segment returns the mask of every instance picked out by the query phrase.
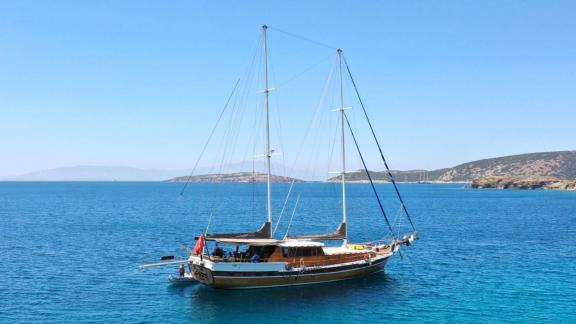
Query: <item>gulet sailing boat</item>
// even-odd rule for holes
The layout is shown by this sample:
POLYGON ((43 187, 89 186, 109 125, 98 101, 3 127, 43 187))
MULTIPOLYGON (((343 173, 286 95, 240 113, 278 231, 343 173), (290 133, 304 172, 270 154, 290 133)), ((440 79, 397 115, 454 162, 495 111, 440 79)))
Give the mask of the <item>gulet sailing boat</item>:
MULTIPOLYGON (((193 277, 202 284, 219 288, 235 289, 272 287, 311 284, 357 278, 383 271, 386 264, 390 257, 399 251, 401 245, 409 245, 419 237, 410 219, 413 231, 405 235, 401 239, 397 238, 387 217, 373 182, 365 164, 345 111, 343 96, 343 61, 356 89, 356 86, 341 50, 337 48, 337 54, 339 67, 340 107, 336 110, 340 116, 341 171, 340 169, 342 220, 336 231, 332 233, 313 235, 287 235, 281 239, 274 238, 272 228, 272 205, 271 160, 269 110, 268 55, 267 32, 268 26, 262 25, 264 65, 264 96, 267 184, 267 219, 257 232, 241 233, 207 233, 198 237, 196 245, 188 259, 142 266, 147 267, 178 264, 187 264, 193 277), (392 235, 392 241, 378 241, 359 243, 350 243, 348 238, 347 215, 345 133, 348 126, 361 159, 372 189, 392 235), (233 254, 214 253, 210 255, 206 250, 206 241, 238 247, 233 254), (327 246, 325 241, 342 241, 340 246, 327 246), (248 247, 245 251, 239 252, 238 246, 248 247)), ((410 218, 393 177, 380 149, 381 156, 405 214, 410 218)), ((379 149, 379 145, 361 100, 359 97, 363 109, 379 149)))

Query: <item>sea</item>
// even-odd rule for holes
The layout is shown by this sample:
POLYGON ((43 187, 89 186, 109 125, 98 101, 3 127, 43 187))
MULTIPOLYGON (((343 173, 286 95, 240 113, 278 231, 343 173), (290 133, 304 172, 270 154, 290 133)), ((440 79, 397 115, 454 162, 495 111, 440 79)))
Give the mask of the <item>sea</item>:
MULTIPOLYGON (((421 239, 390 259, 385 272, 361 279, 306 286, 245 290, 220 290, 200 285, 177 286, 169 283, 167 276, 178 272, 175 266, 140 270, 138 265, 159 262, 161 256, 185 257, 187 248, 194 245, 194 237, 204 232, 254 231, 265 221, 265 186, 261 184, 191 184, 181 196, 183 184, 152 182, 0 182, 0 323, 384 323, 388 322, 477 323, 576 323, 576 192, 554 191, 475 190, 456 184, 401 184, 399 188, 421 239)), ((339 188, 335 184, 305 183, 295 185, 287 200, 288 184, 273 184, 275 237, 291 233, 334 232, 341 218, 339 188)), ((350 240, 357 242, 392 238, 370 186, 366 184, 349 184, 348 189, 348 224, 350 240)), ((389 219, 399 236, 411 228, 389 184, 377 184, 377 190, 389 219)))

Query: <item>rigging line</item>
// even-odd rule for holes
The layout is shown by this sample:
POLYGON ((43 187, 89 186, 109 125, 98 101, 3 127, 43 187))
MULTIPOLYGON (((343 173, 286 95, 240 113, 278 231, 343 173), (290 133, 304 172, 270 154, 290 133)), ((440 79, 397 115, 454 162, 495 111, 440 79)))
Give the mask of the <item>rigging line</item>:
POLYGON ((234 138, 234 134, 235 130, 234 127, 238 124, 234 123, 241 108, 239 105, 234 105, 232 110, 230 114, 230 118, 228 121, 228 127, 227 127, 221 144, 222 146, 222 154, 218 165, 218 169, 217 174, 222 174, 222 173, 227 155, 229 154, 230 148, 229 141, 230 143, 230 138, 234 138))
POLYGON ((327 60, 331 58, 331 56, 327 56, 329 57, 324 58, 309 66, 307 68, 300 72, 294 75, 288 79, 284 80, 278 84, 275 88, 278 89, 300 77, 318 66, 322 63, 326 62, 327 60))
POLYGON ((215 125, 212 129, 208 138, 204 145, 198 158, 196 161, 194 166, 185 184, 180 193, 180 196, 183 196, 183 194, 187 188, 196 169, 214 133, 216 129, 232 98, 235 92, 240 81, 240 79, 237 79, 232 91, 229 96, 221 112, 220 113, 215 125))
POLYGON ((382 204, 376 189, 365 162, 361 152, 357 141, 353 131, 351 127, 346 113, 344 111, 343 115, 347 124, 349 130, 351 134, 357 150, 363 165, 365 171, 377 200, 380 209, 385 219, 389 229, 392 235, 393 239, 396 239, 393 229, 389 221, 382 204))
MULTIPOLYGON (((247 76, 246 79, 249 82, 245 82, 243 87, 244 91, 241 95, 239 95, 241 101, 240 105, 246 104, 248 95, 248 88, 250 88, 252 83, 249 81, 252 81, 255 68, 254 68, 257 57, 259 62, 259 58, 258 53, 259 55, 260 51, 256 50, 261 47, 262 41, 262 36, 260 36, 253 49, 253 54, 249 62, 251 62, 247 66, 245 72, 247 76)), ((248 156, 251 141, 253 137, 249 137, 245 151, 241 161, 244 165, 244 161, 248 161, 246 157, 248 156)), ((251 129, 255 129, 256 125, 257 118, 254 118, 254 124, 251 129)), ((248 133, 252 136, 251 132, 248 133)), ((242 168, 244 167, 242 164, 242 168)))
POLYGON ((320 46, 334 50, 338 49, 337 48, 320 42, 310 39, 306 37, 291 33, 274 27, 268 26, 268 29, 274 30, 276 31, 295 38, 312 43, 317 45, 320 46))
POLYGON ((231 123, 234 117, 234 112, 237 107, 242 106, 245 101, 247 90, 248 85, 252 77, 252 72, 258 52, 257 49, 262 41, 261 36, 259 36, 252 50, 252 54, 248 64, 245 68, 242 79, 246 81, 239 85, 238 90, 238 94, 234 98, 235 100, 230 103, 233 110, 232 114, 231 114, 228 127, 225 128, 225 131, 221 139, 221 142, 217 149, 218 154, 215 155, 214 160, 211 164, 211 168, 210 173, 214 172, 219 173, 221 172, 221 168, 218 162, 220 156, 220 152, 222 152, 222 156, 224 157, 226 153, 226 144, 229 134, 231 127, 231 123))
POLYGON ((259 106, 263 104, 259 101, 256 105, 258 109, 254 109, 254 122, 252 128, 253 132, 251 132, 249 146, 252 146, 251 158, 252 166, 252 176, 251 180, 252 186, 252 221, 256 213, 256 198, 258 194, 260 194, 259 186, 257 184, 255 180, 256 167, 257 167, 256 161, 256 157, 257 147, 259 147, 261 139, 261 135, 263 127, 263 121, 264 117, 259 106))
MULTIPOLYGON (((323 105, 324 100, 326 96, 327 89, 333 74, 334 70, 334 64, 330 68, 329 74, 323 88, 323 92, 319 103, 316 108, 312 119, 306 129, 302 143, 303 144, 308 140, 311 131, 314 125, 318 120, 320 113, 320 109, 323 105)), ((290 185, 285 201, 277 221, 276 225, 274 229, 273 234, 275 233, 278 227, 290 197, 295 181, 295 179, 293 178, 290 185)), ((301 145, 295 159, 292 164, 291 173, 294 169, 301 156, 303 149, 305 145, 301 145)), ((305 71, 301 73, 297 76, 288 81, 284 82, 285 84, 303 74, 309 70, 315 67, 327 59, 324 59, 310 67, 305 71)), ((285 167, 286 169, 286 165, 284 161, 285 167)))
MULTIPOLYGON (((263 38, 259 36, 253 47, 251 57, 244 69, 243 75, 240 79, 245 81, 238 84, 236 92, 229 104, 231 111, 228 123, 229 123, 221 139, 222 140, 214 160, 211 165, 210 173, 222 173, 223 165, 223 161, 226 156, 227 148, 226 144, 228 141, 229 135, 232 128, 230 123, 233 121, 238 108, 238 110, 245 106, 246 99, 248 95, 248 88, 253 77, 253 72, 256 59, 259 52, 257 49, 259 48, 263 38), (219 165, 218 162, 221 151, 222 153, 222 158, 219 165)), ((216 206, 217 202, 213 201, 210 208, 209 207, 211 219, 213 214, 217 210, 216 206)), ((220 192, 222 186, 216 186, 216 193, 220 192)))
POLYGON ((398 198, 407 217, 414 231, 416 230, 412 220, 401 195, 395 180, 393 176, 387 163, 380 145, 374 130, 371 122, 369 118, 363 102, 359 93, 359 91, 350 70, 349 66, 345 57, 343 55, 345 65, 358 98, 365 117, 369 125, 371 132, 376 143, 383 162, 385 166, 398 198))
POLYGON ((219 173, 226 172, 230 172, 231 169, 230 166, 232 159, 237 153, 238 146, 236 145, 240 137, 239 135, 241 132, 243 125, 243 120, 245 115, 246 105, 238 104, 237 109, 233 113, 230 119, 230 122, 227 134, 224 142, 225 148, 222 157, 219 173))
POLYGON ((285 234, 284 239, 286 239, 288 234, 291 227, 294 216, 297 209, 300 198, 300 195, 298 195, 292 213, 287 229, 285 234))
MULTIPOLYGON (((227 124, 220 139, 220 143, 216 152, 214 160, 211 166, 210 172, 220 174, 222 170, 223 159, 224 159, 229 149, 229 140, 232 129, 234 125, 233 121, 236 116, 237 112, 240 108, 239 100, 233 100, 230 104, 231 110, 228 119, 226 120, 227 124)), ((238 95, 234 95, 234 99, 238 99, 238 95)))
MULTIPOLYGON (((281 118, 281 111, 279 101, 280 103, 280 93, 276 91, 276 95, 272 97, 271 104, 272 108, 275 112, 276 121, 277 127, 277 131, 276 133, 280 148, 280 152, 282 161, 283 176, 288 176, 287 168, 286 163, 286 158, 282 127, 281 118)), ((276 79, 276 71, 274 67, 273 60, 269 58, 269 65, 271 72, 273 84, 277 84, 276 79)), ((275 87, 276 89, 279 87, 275 87)))
MULTIPOLYGON (((218 152, 212 164, 210 172, 220 174, 225 170, 229 171, 231 167, 225 167, 224 163, 230 147, 235 147, 235 145, 230 146, 230 134, 234 134, 233 127, 235 125, 239 125, 233 121, 237 118, 237 110, 240 110, 246 106, 245 104, 249 85, 251 80, 253 79, 252 72, 252 67, 254 66, 258 51, 256 51, 257 45, 254 48, 252 57, 249 64, 246 68, 245 72, 241 78, 244 82, 239 84, 235 95, 230 103, 229 114, 228 127, 225 128, 225 131, 222 137, 218 152), (221 159, 219 158, 221 154, 221 159)), ((218 202, 214 201, 211 204, 210 210, 218 210, 217 203, 218 202)), ((222 189, 222 186, 216 186, 216 194, 221 193, 222 189)), ((257 42, 261 42, 260 38, 257 42)), ((233 135, 232 138, 236 138, 233 135)))
POLYGON ((252 164, 254 164, 254 157, 256 154, 256 148, 258 140, 258 134, 261 128, 260 126, 262 117, 260 111, 259 106, 258 109, 254 109, 253 112, 254 116, 252 120, 253 120, 251 132, 250 130, 249 134, 249 138, 247 142, 246 149, 242 158, 242 161, 249 161, 247 157, 251 147, 252 147, 251 158, 252 164))
POLYGON ((237 110, 237 114, 235 119, 233 123, 236 127, 231 129, 232 131, 230 135, 232 137, 229 142, 231 148, 228 152, 226 159, 225 166, 230 164, 233 157, 236 155, 238 146, 236 145, 240 137, 239 135, 241 132, 243 124, 243 120, 245 115, 246 106, 242 105, 239 105, 239 109, 237 110))
MULTIPOLYGON (((304 136, 300 145, 297 153, 294 160, 291 164, 291 171, 293 172, 302 155, 304 151, 305 144, 308 140, 311 134, 312 130, 317 123, 320 115, 320 110, 326 97, 327 91, 329 84, 332 79, 333 71, 334 73, 335 64, 332 64, 327 78, 325 82, 320 100, 314 112, 313 116, 308 125, 304 134, 304 136)), ((309 160, 307 166, 311 163, 309 160)))
POLYGON ((256 191, 257 189, 255 179, 255 159, 258 134, 258 130, 260 129, 260 118, 262 117, 259 109, 254 109, 253 113, 254 115, 252 126, 252 131, 248 133, 250 133, 242 161, 251 161, 251 177, 250 181, 251 185, 251 222, 254 222, 255 217, 256 213, 256 191), (247 157, 251 147, 251 159, 246 158, 247 157))
MULTIPOLYGON (((323 105, 326 96, 330 81, 332 80, 332 76, 335 68, 335 64, 332 64, 327 78, 324 85, 322 94, 319 102, 314 112, 313 118, 308 125, 305 132, 304 137, 301 144, 297 154, 293 162, 291 171, 293 171, 303 152, 304 145, 303 144, 307 142, 314 125, 318 122, 318 119, 320 115, 320 109, 323 105)), ((273 233, 275 233, 282 217, 284 211, 292 190, 295 179, 293 179, 291 184, 283 207, 279 217, 275 228, 273 233)))
POLYGON ((397 230, 397 235, 400 236, 400 232, 402 227, 402 222, 403 218, 401 217, 400 216, 402 212, 403 211, 399 210, 399 214, 398 221, 396 226, 397 230))
MULTIPOLYGON (((337 122, 339 118, 336 121, 333 136, 327 138, 328 142, 327 144, 330 148, 329 155, 326 165, 326 169, 327 174, 325 175, 328 179, 333 176, 330 175, 330 170, 333 170, 332 166, 334 153, 338 136, 338 132, 340 129, 340 123, 337 122)), ((338 181, 330 181, 327 192, 332 195, 331 197, 335 198, 339 197, 339 193, 337 191, 338 181)), ((333 82, 331 92, 332 96, 329 100, 329 107, 334 107, 334 96, 335 92, 334 87, 337 83, 333 82)), ((337 209, 341 208, 341 201, 333 199, 334 207, 337 209)), ((335 55, 335 59, 334 66, 337 66, 339 62, 339 58, 338 55, 335 55)), ((327 128, 330 128, 332 124, 329 117, 327 121, 327 128)))
POLYGON ((207 235, 209 228, 211 224, 212 219, 214 211, 215 210, 211 210, 209 217, 207 226, 205 230, 204 235, 207 235))
POLYGON ((229 131, 226 136, 225 142, 225 150, 222 157, 221 165, 220 170, 230 170, 228 169, 224 169, 226 165, 230 164, 232 157, 235 155, 237 147, 236 143, 237 143, 239 136, 238 135, 241 131, 243 125, 242 121, 245 114, 244 113, 246 106, 239 103, 236 110, 235 110, 230 119, 229 131))
MULTIPOLYGON (((327 164, 327 167, 328 173, 331 168, 331 164, 336 143, 337 139, 337 135, 340 128, 338 124, 334 129, 334 133, 333 140, 328 139, 331 143, 332 141, 329 157, 327 164)), ((336 191, 336 185, 337 181, 330 181, 330 183, 329 187, 331 191, 332 197, 336 197, 339 195, 336 191)), ((340 206, 341 202, 333 200, 338 209, 340 206)), ((329 179, 333 177, 328 174, 329 179)))
POLYGON ((254 218, 256 213, 255 208, 255 193, 256 195, 255 173, 254 158, 252 161, 252 168, 251 181, 250 179, 251 185, 252 196, 251 205, 251 223, 255 222, 254 221, 254 218))
MULTIPOLYGON (((300 152, 303 152, 304 144, 308 142, 309 137, 311 142, 309 147, 313 147, 313 153, 309 155, 308 159, 305 162, 308 169, 314 162, 318 162, 318 156, 321 152, 320 147, 320 136, 310 136, 318 133, 320 129, 322 129, 326 121, 325 114, 320 114, 320 110, 324 105, 329 95, 329 91, 334 80, 333 76, 337 65, 337 57, 336 55, 330 71, 330 72, 325 82, 320 100, 316 109, 315 115, 307 130, 306 135, 302 144, 300 152), (313 128, 316 132, 313 134, 310 132, 313 128)), ((317 173, 318 165, 314 165, 312 168, 311 176, 315 178, 317 173)))
POLYGON ((285 199, 285 201, 280 213, 280 214, 277 220, 276 225, 273 230, 272 234, 273 236, 278 227, 284 212, 287 205, 287 203, 290 197, 291 192, 293 188, 294 182, 295 184, 295 179, 292 179, 292 181, 290 185, 289 190, 285 199))
POLYGON ((400 236, 401 225, 402 221, 402 217, 403 211, 401 206, 399 206, 399 208, 396 213, 395 216, 394 220, 392 222, 393 226, 397 229, 397 235, 400 236))
POLYGON ((330 150, 329 157, 327 165, 327 169, 330 169, 336 142, 337 138, 337 134, 340 127, 338 126, 337 126, 334 131, 334 135, 331 140, 329 137, 329 144, 331 148, 330 150), (331 141, 331 146, 330 144, 331 141))

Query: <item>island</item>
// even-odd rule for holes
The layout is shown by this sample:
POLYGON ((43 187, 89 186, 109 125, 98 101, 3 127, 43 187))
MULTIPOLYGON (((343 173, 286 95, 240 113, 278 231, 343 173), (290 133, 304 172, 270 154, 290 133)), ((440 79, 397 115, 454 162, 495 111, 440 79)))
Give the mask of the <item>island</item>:
POLYGON ((532 190, 536 189, 553 190, 576 190, 576 180, 570 180, 554 178, 550 177, 546 178, 523 178, 504 176, 494 176, 488 177, 474 179, 470 185, 470 188, 479 189, 525 189, 532 190))
MULTIPOLYGON (((164 182, 235 182, 240 183, 263 182, 267 182, 267 174, 259 172, 235 172, 237 173, 217 174, 209 174, 189 176, 182 176, 169 179, 164 182)), ((277 183, 303 182, 303 180, 289 177, 275 175, 271 175, 271 181, 277 183)))

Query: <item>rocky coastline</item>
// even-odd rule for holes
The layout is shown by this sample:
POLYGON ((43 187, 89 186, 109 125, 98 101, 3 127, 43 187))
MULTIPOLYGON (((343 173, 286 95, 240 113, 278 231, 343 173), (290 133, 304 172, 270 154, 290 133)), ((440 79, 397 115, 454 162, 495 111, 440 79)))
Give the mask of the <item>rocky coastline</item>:
POLYGON ((567 180, 548 177, 549 178, 522 178, 502 176, 495 176, 491 177, 487 177, 475 179, 472 182, 469 187, 475 189, 509 189, 532 190, 542 189, 543 190, 569 190, 576 191, 576 180, 567 180))

